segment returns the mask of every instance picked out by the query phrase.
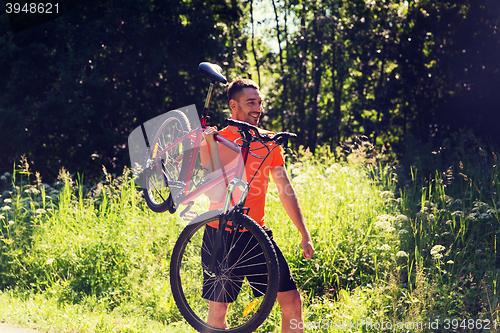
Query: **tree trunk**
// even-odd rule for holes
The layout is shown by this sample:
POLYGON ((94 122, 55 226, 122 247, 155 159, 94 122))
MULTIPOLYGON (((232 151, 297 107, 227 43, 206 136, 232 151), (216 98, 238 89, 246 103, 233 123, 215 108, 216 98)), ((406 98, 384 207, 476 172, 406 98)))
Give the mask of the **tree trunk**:
POLYGON ((254 24, 253 5, 253 0, 250 1, 251 11, 251 19, 252 31, 252 35, 251 40, 252 50, 256 64, 257 73, 258 79, 258 83, 259 87, 261 86, 260 71, 260 66, 256 50, 254 42, 254 24))
POLYGON ((332 75, 333 108, 333 112, 331 114, 331 121, 329 122, 331 125, 331 150, 334 151, 336 146, 339 144, 341 135, 341 122, 342 116, 341 111, 342 95, 344 76, 344 71, 341 67, 341 63, 337 61, 338 53, 338 44, 335 38, 335 31, 333 31, 331 36, 332 38, 332 54, 330 64, 332 75))
POLYGON ((322 31, 318 26, 318 9, 314 8, 314 16, 312 24, 313 26, 314 39, 313 52, 314 57, 313 66, 313 79, 314 83, 313 92, 311 98, 311 113, 308 120, 308 140, 307 145, 313 154, 314 153, 317 141, 318 131, 318 100, 320 96, 321 79, 323 70, 322 61, 323 56, 322 51, 323 36, 322 31))
MULTIPOLYGON (((286 107, 288 87, 287 86, 287 76, 284 72, 283 51, 281 45, 281 41, 278 12, 276 5, 275 0, 272 0, 276 23, 277 37, 278 41, 279 51, 280 71, 282 76, 283 90, 281 102, 280 112, 282 131, 285 131, 285 123, 286 107)), ((285 39, 287 39, 286 33, 287 29, 286 25, 287 23, 286 19, 287 13, 285 12, 285 39)), ((287 2, 285 0, 285 11, 286 11, 287 2)))

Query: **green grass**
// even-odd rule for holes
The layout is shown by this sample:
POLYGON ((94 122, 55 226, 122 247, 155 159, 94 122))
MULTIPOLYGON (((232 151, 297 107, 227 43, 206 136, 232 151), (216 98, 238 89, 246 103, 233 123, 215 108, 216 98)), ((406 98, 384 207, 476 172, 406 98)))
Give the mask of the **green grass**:
MULTIPOLYGON (((266 207, 266 223, 273 229, 275 238, 288 260, 303 297, 306 328, 334 332, 346 332, 346 325, 353 325, 361 332, 380 331, 376 324, 391 322, 394 331, 424 331, 430 321, 450 319, 499 319, 497 240, 499 232, 498 164, 495 156, 459 155, 452 158, 453 168, 435 169, 430 177, 419 177, 425 166, 415 163, 405 172, 396 173, 394 168, 362 147, 342 159, 336 159, 323 148, 314 156, 301 150, 288 167, 317 251, 312 260, 303 260, 299 234, 285 213, 278 198, 276 187, 271 182, 266 207)), ((56 332, 184 332, 191 330, 177 310, 170 291, 168 275, 171 249, 186 222, 176 215, 152 213, 147 207, 128 170, 116 179, 104 171, 103 181, 91 188, 73 179, 63 169, 56 184, 43 184, 37 175, 31 174, 25 161, 13 173, 1 175, 0 220, 0 321, 56 332)), ((280 331, 280 308, 276 305, 259 332, 280 331)), ((195 209, 202 211, 207 208, 205 199, 195 209)))

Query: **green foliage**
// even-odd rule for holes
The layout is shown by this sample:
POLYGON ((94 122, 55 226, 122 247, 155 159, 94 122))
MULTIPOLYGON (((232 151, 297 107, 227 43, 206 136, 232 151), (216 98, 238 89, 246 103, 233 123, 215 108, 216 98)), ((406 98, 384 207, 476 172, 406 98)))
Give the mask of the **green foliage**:
MULTIPOLYGON (((2 288, 10 288, 52 293, 62 303, 78 303, 90 297, 105 299, 108 307, 113 308, 122 301, 131 297, 132 284, 129 277, 134 276, 136 282, 147 278, 148 270, 153 267, 163 272, 174 240, 167 233, 177 231, 175 220, 167 218, 152 227, 149 214, 145 214, 145 205, 127 169, 121 177, 114 179, 107 173, 105 180, 91 191, 84 193, 83 186, 75 184, 66 172, 62 171, 60 177, 59 190, 52 189, 51 193, 58 195, 53 200, 47 195, 41 195, 29 198, 16 200, 16 195, 3 199, 2 230, 3 242, 1 280, 2 288), (44 208, 33 211, 43 201, 42 197, 46 198, 44 208), (24 202, 24 206, 15 206, 15 201, 24 202), (24 210, 24 219, 17 217, 24 210), (168 223, 173 224, 167 228, 168 223)), ((23 193, 44 192, 49 186, 43 185, 33 186, 28 184, 23 193)))
POLYGON ((292 229, 283 227, 284 222, 289 220, 285 212, 280 207, 277 189, 271 188, 268 195, 266 218, 274 232, 280 246, 292 256, 291 265, 298 282, 310 296, 327 294, 334 295, 341 289, 349 290, 372 282, 373 278, 388 270, 394 259, 394 255, 398 250, 396 231, 398 214, 393 195, 394 184, 386 188, 377 180, 368 176, 368 172, 379 172, 384 180, 392 176, 388 168, 367 168, 354 162, 350 165, 335 162, 328 150, 318 151, 318 157, 313 158, 310 152, 300 149, 298 158, 289 168, 293 185, 303 208, 305 217, 312 234, 317 252, 313 260, 303 260, 300 244, 300 235, 292 229))
POLYGON ((282 41, 277 55, 268 55, 262 47, 261 68, 274 65, 274 88, 269 89, 269 118, 265 120, 268 125, 281 130, 291 130, 300 134, 295 147, 302 145, 314 151, 316 147, 325 144, 335 147, 354 135, 364 134, 379 147, 384 145, 400 154, 407 150, 403 142, 411 136, 422 142, 435 135, 444 139, 460 128, 473 129, 476 135, 498 142, 493 121, 500 98, 491 85, 498 86, 500 79, 498 56, 500 49, 498 2, 494 0, 432 1, 345 1, 341 0, 319 1, 303 1, 273 0, 273 9, 280 22, 273 23, 266 36, 270 39, 282 41), (276 58, 280 58, 279 67, 276 58))
POLYGON ((437 285, 440 293, 436 293, 432 306, 436 313, 446 313, 463 316, 463 306, 469 307, 471 316, 486 316, 489 312, 492 316, 498 305, 498 287, 496 283, 500 267, 498 241, 498 236, 500 232, 498 184, 498 161, 495 152, 490 152, 469 132, 459 132, 434 151, 424 147, 412 157, 408 156, 405 160, 406 166, 399 172, 402 174, 400 186, 402 209, 408 217, 401 231, 404 235, 401 239, 401 249, 408 253, 408 282, 412 284, 412 270, 420 269, 422 275, 433 277, 433 283, 437 285), (404 170, 411 169, 411 179, 405 178, 404 170), (427 172, 434 169, 434 174, 427 172))
MULTIPOLYGON (((239 63, 241 35, 238 29, 240 15, 238 3, 211 2, 174 0, 164 1, 120 1, 108 0, 90 4, 82 0, 73 9, 56 20, 18 33, 10 32, 4 14, 0 21, 0 71, 2 75, 0 79, 0 148, 2 155, 0 166, 1 171, 8 170, 23 153, 48 182, 53 182, 62 166, 74 173, 84 173, 88 179, 98 179, 102 165, 118 174, 129 161, 126 143, 130 132, 142 123, 169 110, 197 103, 199 111, 209 82, 197 72, 197 66, 203 61, 211 61, 238 72, 234 63, 239 63)), ((212 106, 221 113, 224 98, 215 98, 212 106)), ((219 97, 223 92, 217 89, 219 97)))
MULTIPOLYGON (((359 330, 363 332, 378 331, 366 323, 387 322, 408 326, 410 331, 425 331, 426 327, 415 326, 437 320, 443 325, 446 318, 497 320, 500 303, 497 281, 499 272, 497 238, 499 232, 498 161, 494 153, 486 151, 473 136, 463 133, 426 157, 424 146, 419 153, 420 158, 408 158, 395 169, 383 161, 386 157, 372 153, 369 143, 353 145, 341 159, 335 158, 326 146, 317 150, 316 157, 303 148, 290 157, 288 170, 303 209, 317 251, 312 260, 304 260, 300 244, 300 236, 282 208, 275 185, 271 184, 266 205, 266 222, 273 229, 275 238, 288 261, 304 299, 304 318, 311 325, 329 325, 329 331, 342 332, 342 323, 364 323, 359 330), (419 170, 429 170, 438 165, 444 167, 424 179, 419 170), (445 166, 456 161, 456 169, 445 166)), ((32 179, 26 160, 12 175, 3 175, 1 204, 0 320, 26 323, 27 318, 36 322, 38 327, 64 327, 85 332, 137 332, 154 330, 167 332, 190 330, 178 312, 169 289, 168 266, 171 249, 183 226, 176 216, 149 212, 127 169, 116 179, 105 171, 103 181, 91 189, 76 182, 64 171, 60 173, 59 182, 50 186, 32 179), (7 304, 15 304, 16 312, 7 304)), ((277 305, 259 331, 264 332, 279 331, 280 311, 277 305)))

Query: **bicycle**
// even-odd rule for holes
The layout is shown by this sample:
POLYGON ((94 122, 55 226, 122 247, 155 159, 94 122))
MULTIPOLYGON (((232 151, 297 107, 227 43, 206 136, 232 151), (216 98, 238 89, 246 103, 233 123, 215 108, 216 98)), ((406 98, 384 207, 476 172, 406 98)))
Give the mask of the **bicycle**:
MULTIPOLYGON (((156 212, 175 212, 179 205, 187 205, 181 215, 185 215, 193 205, 195 198, 222 181, 226 182, 227 189, 222 209, 204 213, 191 220, 181 233, 173 249, 170 266, 171 290, 179 311, 190 325, 200 332, 248 332, 257 329, 266 319, 273 307, 278 291, 279 271, 276 253, 268 236, 259 224, 246 215, 248 208, 244 207, 252 179, 247 183, 242 180, 248 155, 252 154, 251 143, 258 142, 267 149, 267 156, 280 145, 286 145, 288 138, 295 137, 293 133, 281 132, 271 136, 259 133, 257 128, 249 124, 227 118, 228 125, 237 127, 242 137, 234 143, 218 135, 213 137, 216 141, 236 154, 235 164, 214 178, 205 180, 194 170, 201 168, 197 159, 207 121, 215 82, 227 83, 220 67, 209 63, 200 63, 199 72, 211 80, 203 111, 200 118, 200 126, 192 130, 186 113, 179 110, 168 112, 155 132, 151 146, 146 132, 151 133, 151 124, 145 124, 135 130, 137 138, 143 137, 144 143, 138 146, 147 147, 144 159, 137 172, 139 183, 143 187, 147 206, 156 212), (208 324, 209 299, 216 302, 230 303, 226 316, 229 329, 217 328, 208 324), (241 189, 241 196, 235 201, 235 188, 241 189), (264 265, 266 268, 257 273, 251 271, 264 265)), ((129 136, 129 147, 133 147, 129 136)))

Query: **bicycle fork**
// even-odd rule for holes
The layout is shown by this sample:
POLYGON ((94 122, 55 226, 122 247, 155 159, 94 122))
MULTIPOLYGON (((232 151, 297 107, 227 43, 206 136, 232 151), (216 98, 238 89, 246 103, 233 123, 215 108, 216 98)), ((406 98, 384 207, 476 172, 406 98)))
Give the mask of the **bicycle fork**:
MULTIPOLYGON (((212 248, 212 252, 207 270, 209 275, 214 276, 218 271, 217 267, 214 267, 218 254, 221 249, 222 241, 222 237, 223 233, 226 229, 228 222, 234 211, 234 209, 230 211, 231 202, 234 191, 237 186, 241 188, 242 192, 241 197, 238 203, 233 207, 238 208, 242 208, 248 194, 249 187, 246 183, 242 181, 241 177, 234 177, 228 185, 227 192, 223 208, 222 213, 219 218, 219 222, 214 241, 212 248)), ((232 225, 230 226, 231 232, 238 232, 238 227, 233 219, 232 225)))

